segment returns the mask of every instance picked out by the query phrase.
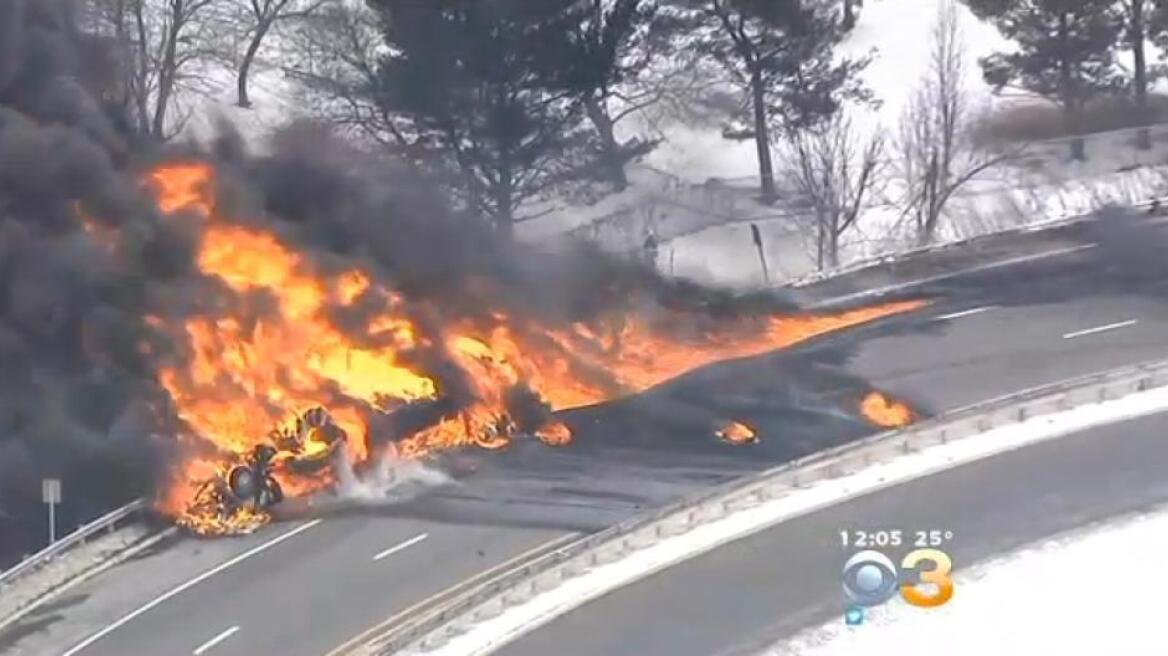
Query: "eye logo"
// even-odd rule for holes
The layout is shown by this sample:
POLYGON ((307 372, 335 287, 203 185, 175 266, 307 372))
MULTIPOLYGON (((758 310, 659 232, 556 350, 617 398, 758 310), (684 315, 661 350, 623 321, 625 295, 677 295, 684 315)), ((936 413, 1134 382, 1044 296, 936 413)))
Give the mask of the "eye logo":
POLYGON ((888 557, 878 551, 866 550, 853 554, 846 562, 843 569, 843 586, 845 593, 852 602, 859 606, 870 607, 880 605, 897 594, 898 580, 896 567, 888 557))
POLYGON ((950 576, 952 569, 952 561, 946 553, 937 549, 926 548, 914 550, 906 555, 901 563, 901 569, 916 573, 920 584, 933 584, 933 589, 922 588, 915 582, 900 582, 897 568, 889 558, 878 551, 868 550, 855 553, 846 562, 843 568, 843 587, 846 595, 856 606, 869 607, 880 605, 900 593, 906 602, 917 607, 938 607, 948 602, 954 594, 954 584, 950 576))

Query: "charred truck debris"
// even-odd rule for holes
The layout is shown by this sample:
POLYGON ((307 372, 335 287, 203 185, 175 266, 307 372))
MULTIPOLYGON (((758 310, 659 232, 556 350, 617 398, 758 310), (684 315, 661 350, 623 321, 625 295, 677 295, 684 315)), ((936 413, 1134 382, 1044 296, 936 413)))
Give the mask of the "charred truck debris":
MULTIPOLYGON (((74 523, 143 494, 153 499, 158 512, 196 533, 216 535, 251 531, 266 522, 281 500, 329 489, 339 458, 360 468, 383 458, 417 459, 456 449, 504 449, 519 438, 570 449, 574 433, 555 413, 637 394, 709 363, 782 349, 824 334, 917 309, 921 302, 904 301, 822 314, 803 313, 769 298, 749 300, 660 279, 645 268, 572 245, 557 253, 532 252, 453 210, 409 167, 361 152, 319 129, 296 125, 275 136, 267 154, 251 155, 229 134, 206 153, 193 146, 151 146, 129 136, 106 109, 118 90, 88 68, 102 65, 102 43, 74 28, 66 1, 0 0, 0 404, 0 554, 15 554, 37 546, 39 478, 51 476, 67 479, 74 523)), ((709 439, 745 445, 767 439, 742 423, 730 421, 709 439)), ((884 402, 872 405, 884 418, 896 409, 884 402)))

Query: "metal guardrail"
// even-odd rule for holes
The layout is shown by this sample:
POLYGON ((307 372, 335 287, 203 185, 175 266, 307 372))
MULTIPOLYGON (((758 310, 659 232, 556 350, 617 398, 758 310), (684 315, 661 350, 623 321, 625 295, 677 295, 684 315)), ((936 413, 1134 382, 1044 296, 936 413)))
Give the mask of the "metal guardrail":
POLYGON ((148 509, 148 505, 144 499, 138 499, 89 522, 79 527, 71 533, 37 553, 26 558, 13 567, 0 573, 0 588, 9 585, 22 576, 29 574, 71 550, 104 533, 111 533, 120 525, 132 518, 137 518, 142 511, 148 509))
MULTIPOLYGON (((1093 210, 1086 213, 1052 219, 1018 226, 1010 229, 990 232, 958 240, 924 246, 878 255, 825 271, 817 271, 776 284, 776 288, 801 288, 830 279, 847 275, 871 268, 932 252, 968 247, 982 241, 1001 238, 1008 235, 1028 233, 1058 228, 1093 219, 1098 210, 1093 210)), ((1128 206, 1132 209, 1155 216, 1168 213, 1168 196, 1162 196, 1128 206)))
POLYGON ((501 613, 503 609, 601 562, 600 548, 611 545, 619 555, 722 516, 730 512, 782 496, 820 480, 835 478, 862 467, 893 459, 921 448, 974 436, 1002 425, 1168 385, 1168 360, 1093 374, 1030 389, 959 408, 900 430, 888 431, 801 458, 754 475, 706 491, 575 541, 500 575, 435 608, 429 608, 390 627, 386 631, 342 653, 390 655, 411 646, 423 650, 440 645, 460 631, 456 620, 467 618, 472 623, 501 613), (569 561, 576 561, 575 571, 568 571, 569 561))

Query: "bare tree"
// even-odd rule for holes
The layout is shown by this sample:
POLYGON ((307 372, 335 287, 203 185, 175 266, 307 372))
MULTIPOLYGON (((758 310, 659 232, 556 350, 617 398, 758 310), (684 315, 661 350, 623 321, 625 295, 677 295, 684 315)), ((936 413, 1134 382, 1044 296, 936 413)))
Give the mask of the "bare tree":
POLYGON ((120 53, 123 75, 122 89, 124 109, 136 133, 162 140, 168 139, 181 130, 187 117, 174 117, 173 113, 180 90, 195 88, 206 72, 199 67, 216 59, 219 54, 217 35, 222 33, 221 0, 93 0, 88 8, 91 27, 98 33, 113 39, 120 53))
POLYGON ((1131 47, 1134 65, 1132 83, 1134 99, 1138 116, 1139 126, 1137 130, 1137 147, 1147 151, 1152 148, 1150 132, 1145 123, 1149 120, 1148 103, 1148 93, 1149 77, 1146 56, 1146 44, 1148 32, 1148 0, 1122 0, 1125 22, 1125 39, 1131 47))
POLYGON ((849 117, 841 110, 821 123, 799 130, 788 130, 780 151, 780 160, 797 193, 804 199, 812 213, 817 266, 820 270, 838 266, 841 238, 855 226, 867 199, 876 194, 883 181, 881 174, 884 149, 884 138, 878 132, 866 138, 855 130, 849 117))
POLYGON ((350 136, 371 141, 392 152, 408 155, 415 149, 416 141, 407 136, 404 119, 389 112, 376 100, 383 87, 378 71, 379 61, 385 47, 378 15, 365 6, 348 4, 341 0, 328 0, 313 13, 297 21, 289 36, 293 40, 292 57, 285 63, 284 73, 300 82, 302 104, 313 109, 318 117, 335 125, 350 136))
POLYGON ((896 148, 901 177, 907 191, 904 210, 914 218, 916 236, 919 244, 928 244, 934 240, 947 203, 958 190, 981 174, 1019 154, 1019 150, 994 153, 977 148, 973 142, 971 131, 973 110, 966 85, 965 48, 955 4, 950 0, 942 7, 934 30, 928 72, 902 114, 896 148))
POLYGON ((310 16, 325 4, 325 0, 235 0, 239 3, 237 10, 241 19, 240 24, 245 25, 245 36, 247 44, 237 70, 237 105, 246 108, 252 106, 248 91, 249 75, 265 39, 275 26, 282 21, 310 16))

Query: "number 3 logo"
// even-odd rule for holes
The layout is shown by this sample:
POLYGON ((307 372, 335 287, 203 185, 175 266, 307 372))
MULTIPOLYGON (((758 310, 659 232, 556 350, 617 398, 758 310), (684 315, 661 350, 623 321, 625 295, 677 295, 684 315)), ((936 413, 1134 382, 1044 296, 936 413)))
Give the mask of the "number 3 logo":
POLYGON ((952 561, 946 553, 940 550, 927 548, 915 550, 907 554, 901 563, 902 569, 915 569, 923 562, 930 562, 934 565, 929 569, 920 571, 920 582, 936 585, 936 592, 931 595, 914 584, 908 583, 902 585, 901 594, 905 601, 913 606, 924 607, 940 607, 952 598, 954 591, 954 584, 950 576, 952 569, 952 561))

